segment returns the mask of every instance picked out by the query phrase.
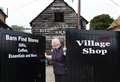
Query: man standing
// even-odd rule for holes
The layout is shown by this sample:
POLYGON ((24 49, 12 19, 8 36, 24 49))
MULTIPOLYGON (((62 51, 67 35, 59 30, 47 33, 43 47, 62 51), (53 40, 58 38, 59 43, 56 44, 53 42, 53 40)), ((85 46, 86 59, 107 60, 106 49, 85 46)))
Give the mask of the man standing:
POLYGON ((46 54, 46 58, 54 60, 53 61, 53 69, 55 77, 55 82, 64 82, 65 78, 65 57, 64 53, 63 48, 59 39, 55 38, 56 39, 52 39, 51 46, 52 44, 52 56, 51 57, 47 55, 46 54))

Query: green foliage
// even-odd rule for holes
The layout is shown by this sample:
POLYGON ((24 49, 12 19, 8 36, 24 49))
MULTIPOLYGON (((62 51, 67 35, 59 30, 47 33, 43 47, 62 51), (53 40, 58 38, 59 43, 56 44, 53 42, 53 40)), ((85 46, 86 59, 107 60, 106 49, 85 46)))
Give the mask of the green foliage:
POLYGON ((23 26, 13 25, 11 26, 14 31, 23 32, 25 31, 25 28, 23 26))
POLYGON ((90 28, 94 30, 106 30, 111 24, 114 20, 114 19, 107 14, 104 14, 96 16, 90 21, 90 28))

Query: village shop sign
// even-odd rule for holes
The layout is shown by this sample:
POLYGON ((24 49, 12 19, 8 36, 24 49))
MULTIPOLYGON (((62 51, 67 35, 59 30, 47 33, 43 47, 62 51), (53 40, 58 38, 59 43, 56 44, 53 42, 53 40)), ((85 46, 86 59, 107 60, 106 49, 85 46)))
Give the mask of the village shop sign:
POLYGON ((107 52, 108 54, 108 50, 104 48, 109 47, 110 47, 111 43, 109 42, 98 41, 100 42, 92 40, 76 40, 77 44, 81 47, 81 46, 85 46, 84 47, 82 51, 83 54, 90 54, 88 55, 92 54, 91 55, 97 54, 102 55, 106 55, 107 52), (91 47, 98 47, 102 49, 94 49, 91 47), (86 48, 86 47, 90 47, 91 48, 86 48))
POLYGON ((65 82, 119 82, 120 80, 120 57, 119 53, 120 49, 120 32, 104 31, 89 31, 74 29, 66 29, 66 43, 67 49, 66 62, 67 70, 66 74, 67 72, 66 77, 67 77, 65 82))

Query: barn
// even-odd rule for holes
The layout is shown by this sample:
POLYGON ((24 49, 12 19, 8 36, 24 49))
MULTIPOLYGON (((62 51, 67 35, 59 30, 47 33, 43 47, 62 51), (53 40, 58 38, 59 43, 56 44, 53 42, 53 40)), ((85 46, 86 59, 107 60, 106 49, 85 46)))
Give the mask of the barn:
MULTIPOLYGON (((70 6, 63 0, 55 0, 46 8, 31 21, 30 24, 32 28, 32 33, 36 35, 36 34, 38 35, 42 35, 46 37, 46 46, 47 50, 50 49, 51 46, 50 45, 51 39, 55 37, 61 38, 60 39, 63 44, 65 44, 65 28, 76 28, 77 26, 77 14, 74 9, 70 6)), ((86 29, 86 25, 88 22, 85 18, 81 16, 80 22, 82 29, 86 29)))

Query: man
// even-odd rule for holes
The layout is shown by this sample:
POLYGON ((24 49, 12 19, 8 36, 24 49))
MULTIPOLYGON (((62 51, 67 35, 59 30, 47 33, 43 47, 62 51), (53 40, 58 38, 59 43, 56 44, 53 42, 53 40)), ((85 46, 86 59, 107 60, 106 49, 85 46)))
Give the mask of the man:
POLYGON ((53 69, 55 77, 55 82, 64 82, 65 78, 64 80, 65 76, 65 57, 64 53, 63 48, 59 39, 55 38, 51 40, 53 41, 51 43, 52 49, 52 56, 50 56, 46 55, 46 58, 54 60, 53 61, 53 69))

